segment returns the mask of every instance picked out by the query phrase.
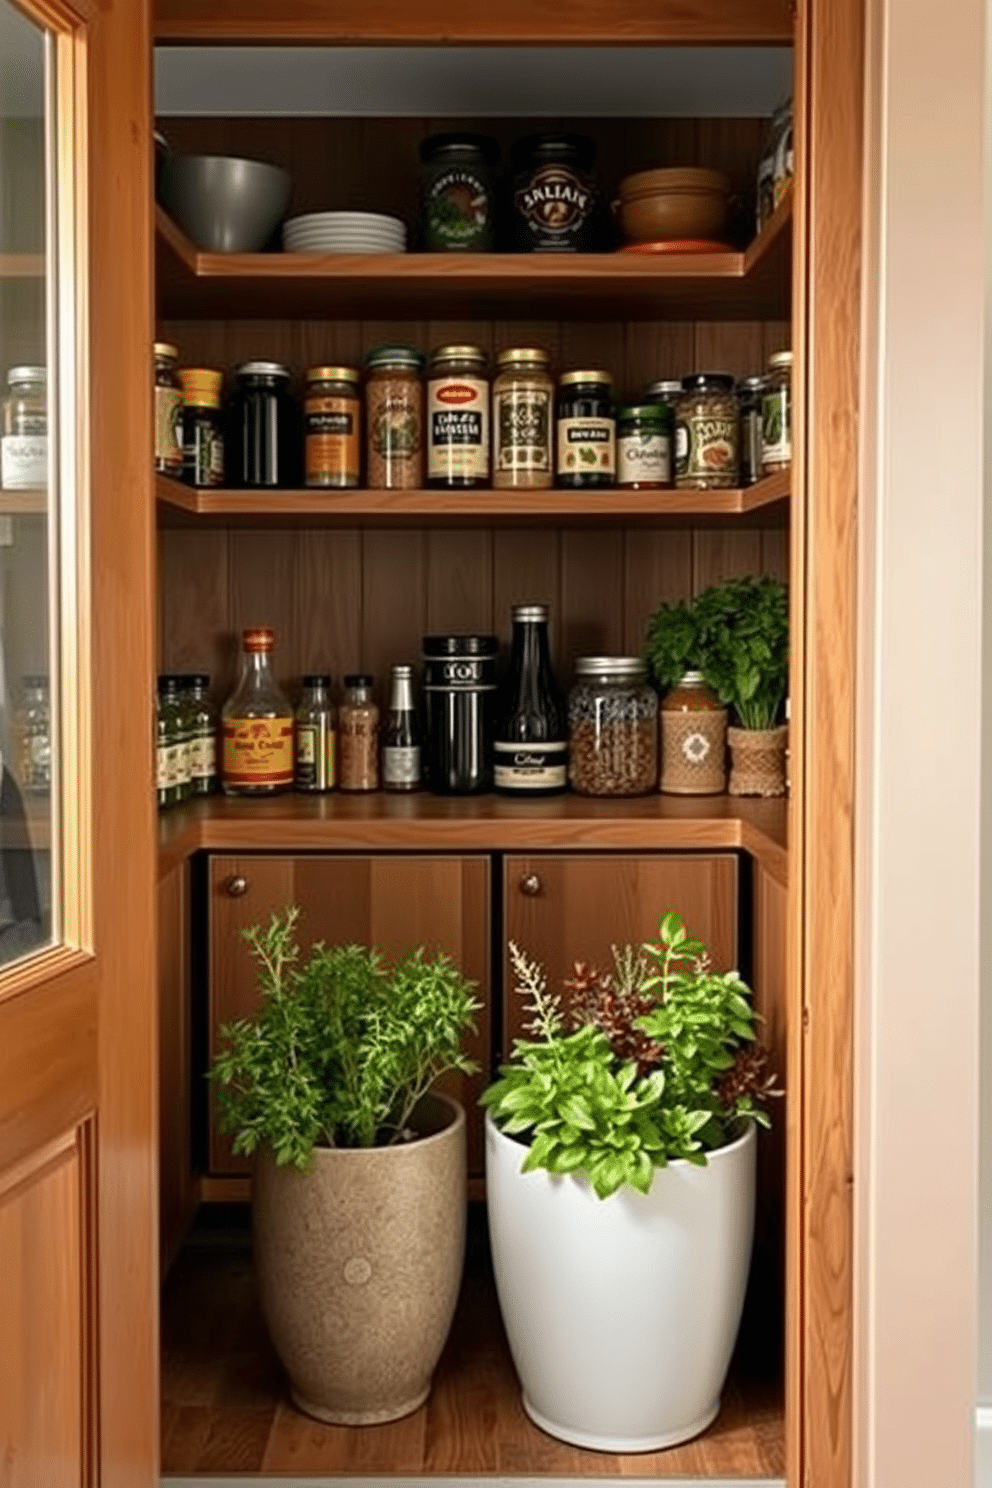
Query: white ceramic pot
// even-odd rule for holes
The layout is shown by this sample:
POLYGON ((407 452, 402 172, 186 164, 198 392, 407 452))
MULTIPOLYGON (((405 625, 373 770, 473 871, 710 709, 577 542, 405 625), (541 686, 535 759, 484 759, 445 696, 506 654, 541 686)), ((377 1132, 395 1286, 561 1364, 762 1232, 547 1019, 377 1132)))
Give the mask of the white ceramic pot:
POLYGON ((657 1171, 648 1196, 625 1187, 606 1201, 597 1198, 585 1178, 520 1171, 526 1148, 501 1133, 486 1113, 487 1200, 494 1269, 503 1317, 528 1416, 544 1431, 573 1445, 616 1453, 658 1450, 696 1436, 715 1418, 740 1321, 749 1269, 754 1219, 755 1130, 752 1124, 735 1143, 710 1154, 705 1168, 678 1161, 657 1171))

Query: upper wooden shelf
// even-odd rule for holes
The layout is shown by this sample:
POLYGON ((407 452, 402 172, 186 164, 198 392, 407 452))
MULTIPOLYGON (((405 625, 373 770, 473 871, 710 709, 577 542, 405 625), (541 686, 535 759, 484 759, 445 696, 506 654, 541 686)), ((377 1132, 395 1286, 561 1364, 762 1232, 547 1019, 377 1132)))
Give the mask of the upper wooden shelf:
POLYGON ((0 488, 0 516, 31 515, 46 514, 48 509, 48 495, 45 489, 12 490, 0 488))
POLYGON ((162 210, 157 208, 159 318, 163 319, 428 318, 540 319, 573 315, 586 319, 785 319, 791 311, 792 193, 786 195, 768 224, 747 250, 694 255, 560 254, 496 254, 306 255, 279 253, 219 254, 199 252, 162 210))
POLYGON ((45 259, 43 254, 0 254, 0 280, 20 280, 24 279, 37 280, 43 279, 45 274, 45 259))
POLYGON ((154 0, 154 26, 156 41, 205 43, 444 44, 759 45, 792 44, 793 21, 791 0, 573 0, 558 6, 535 4, 533 0, 501 0, 497 6, 469 6, 457 0, 379 0, 372 6, 365 0, 282 0, 275 6, 271 0, 154 0))

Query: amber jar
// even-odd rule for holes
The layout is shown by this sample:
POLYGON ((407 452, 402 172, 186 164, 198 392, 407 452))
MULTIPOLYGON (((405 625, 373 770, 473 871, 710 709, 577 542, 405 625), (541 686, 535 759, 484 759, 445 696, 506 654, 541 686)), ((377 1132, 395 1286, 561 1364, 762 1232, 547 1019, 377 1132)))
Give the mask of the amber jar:
POLYGON ((182 391, 177 370, 179 350, 169 343, 156 342, 153 349, 154 353, 155 448, 154 465, 156 472, 177 478, 181 477, 183 465, 182 420, 182 391))
POLYGON ((496 488, 545 489, 553 485, 552 443, 554 419, 554 383, 548 370, 550 358, 544 350, 537 348, 508 348, 497 355, 497 375, 493 384, 493 424, 494 434, 493 483, 496 488))
POLYGON ((701 671, 687 671, 679 683, 666 694, 660 705, 662 758, 660 788, 663 793, 697 795, 724 793, 726 785, 727 712, 716 695, 705 683, 701 671))
POLYGON ((413 348, 402 346, 384 346, 371 351, 366 358, 367 379, 366 388, 367 484, 371 489, 418 489, 424 485, 424 393, 422 379, 424 357, 413 348))
POLYGON ((699 373, 684 378, 676 412, 676 487, 682 489, 720 489, 737 487, 739 477, 739 413, 733 376, 721 373, 699 373))
POLYGON ((360 481, 361 375, 356 368, 337 366, 322 366, 308 369, 306 376, 307 383, 303 406, 304 424, 305 480, 306 487, 343 489, 357 487, 360 481))
POLYGON ((490 389, 486 371, 486 353, 477 346, 454 345, 440 347, 432 353, 427 388, 427 474, 429 486, 444 488, 480 488, 488 485, 490 473, 490 389))
POLYGON ((351 674, 344 677, 345 694, 338 711, 339 788, 344 791, 376 791, 379 787, 379 709, 373 699, 373 677, 368 674, 351 674))

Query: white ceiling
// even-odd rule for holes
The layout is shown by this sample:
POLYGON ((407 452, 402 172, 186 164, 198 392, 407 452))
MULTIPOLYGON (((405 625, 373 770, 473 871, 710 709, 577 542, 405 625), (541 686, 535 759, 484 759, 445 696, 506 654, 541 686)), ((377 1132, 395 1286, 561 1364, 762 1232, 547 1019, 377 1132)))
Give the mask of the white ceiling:
POLYGON ((533 116, 584 117, 767 116, 791 90, 791 50, 784 48, 395 47, 159 47, 154 55, 157 115, 498 117, 533 116))

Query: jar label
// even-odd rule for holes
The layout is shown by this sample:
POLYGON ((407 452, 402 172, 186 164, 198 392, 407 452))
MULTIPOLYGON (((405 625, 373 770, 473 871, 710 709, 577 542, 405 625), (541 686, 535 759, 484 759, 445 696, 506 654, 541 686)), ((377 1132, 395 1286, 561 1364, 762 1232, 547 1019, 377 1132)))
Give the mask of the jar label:
POLYGON ((358 483, 360 459, 359 440, 359 405, 357 400, 327 396, 323 397, 308 397, 305 402, 305 477, 307 485, 354 485, 358 483))
POLYGON ((284 786, 291 785, 293 780, 293 720, 289 717, 264 719, 258 718, 226 720, 223 726, 223 774, 225 782, 234 785, 261 785, 284 786))
POLYGON ((736 419, 724 416, 690 414, 679 418, 676 433, 676 474, 677 478, 708 479, 721 484, 732 485, 737 478, 738 462, 738 428, 736 419))
POLYGON ((159 745, 156 751, 156 777, 157 789, 161 791, 167 789, 170 783, 170 753, 169 746, 159 745))
POLYGON ((420 382, 414 378, 401 380, 371 379, 367 386, 368 448, 368 486, 373 489, 415 487, 422 477, 422 397, 420 382))
POLYGON ((481 174, 461 166, 441 169, 430 181, 425 194, 425 234, 427 249, 456 250, 478 250, 492 247, 492 208, 491 195, 481 174))
POLYGON ((551 472, 550 391, 537 389, 515 389, 511 387, 497 391, 495 395, 496 425, 496 467, 499 471, 522 472, 551 472))
POLYGON ((788 390, 783 386, 765 392, 762 402, 762 428, 761 437, 763 465, 776 466, 790 464, 792 456, 790 412, 788 390))
POLYGON ((559 417, 558 424, 558 473, 574 475, 589 474, 614 476, 615 470, 615 420, 602 417, 559 417))
POLYGON ((421 763, 420 746, 385 746, 382 751, 383 781, 384 785, 416 785, 420 783, 421 775, 421 763))
POLYGON ((535 170, 515 193, 514 203, 530 246, 538 250, 574 249, 594 207, 594 193, 578 174, 562 164, 551 164, 535 170))
POLYGON ((524 744, 517 742, 496 742, 495 747, 494 785, 498 788, 523 791, 534 790, 564 789, 567 783, 568 749, 563 741, 524 744))
POLYGON ((177 742, 166 746, 164 752, 166 757, 165 764, 165 775, 167 787, 172 788, 178 786, 180 782, 180 748, 177 742))
POLYGON ((182 429, 182 394, 178 388, 155 386, 155 464, 158 469, 177 476, 182 472, 183 456, 182 429))
POLYGON ((191 440, 184 447, 184 473, 193 485, 200 487, 222 486, 224 479, 224 450, 222 436, 217 428, 203 421, 193 424, 191 440))
POLYGON ((486 479, 489 474, 489 430, 488 385, 485 381, 469 377, 452 377, 428 382, 429 435, 428 456, 428 476, 435 478, 486 479))
POLYGON ((622 485, 637 483, 665 485, 671 481, 671 440, 668 434, 635 434, 620 436, 617 444, 618 466, 618 482, 622 485))
POLYGON ((48 473, 48 441, 45 433, 4 435, 0 443, 0 482, 5 489, 41 489, 47 485, 48 473))
POLYGON ((217 756, 216 741, 213 731, 193 736, 190 745, 190 765, 192 780, 213 779, 217 772, 217 756))

